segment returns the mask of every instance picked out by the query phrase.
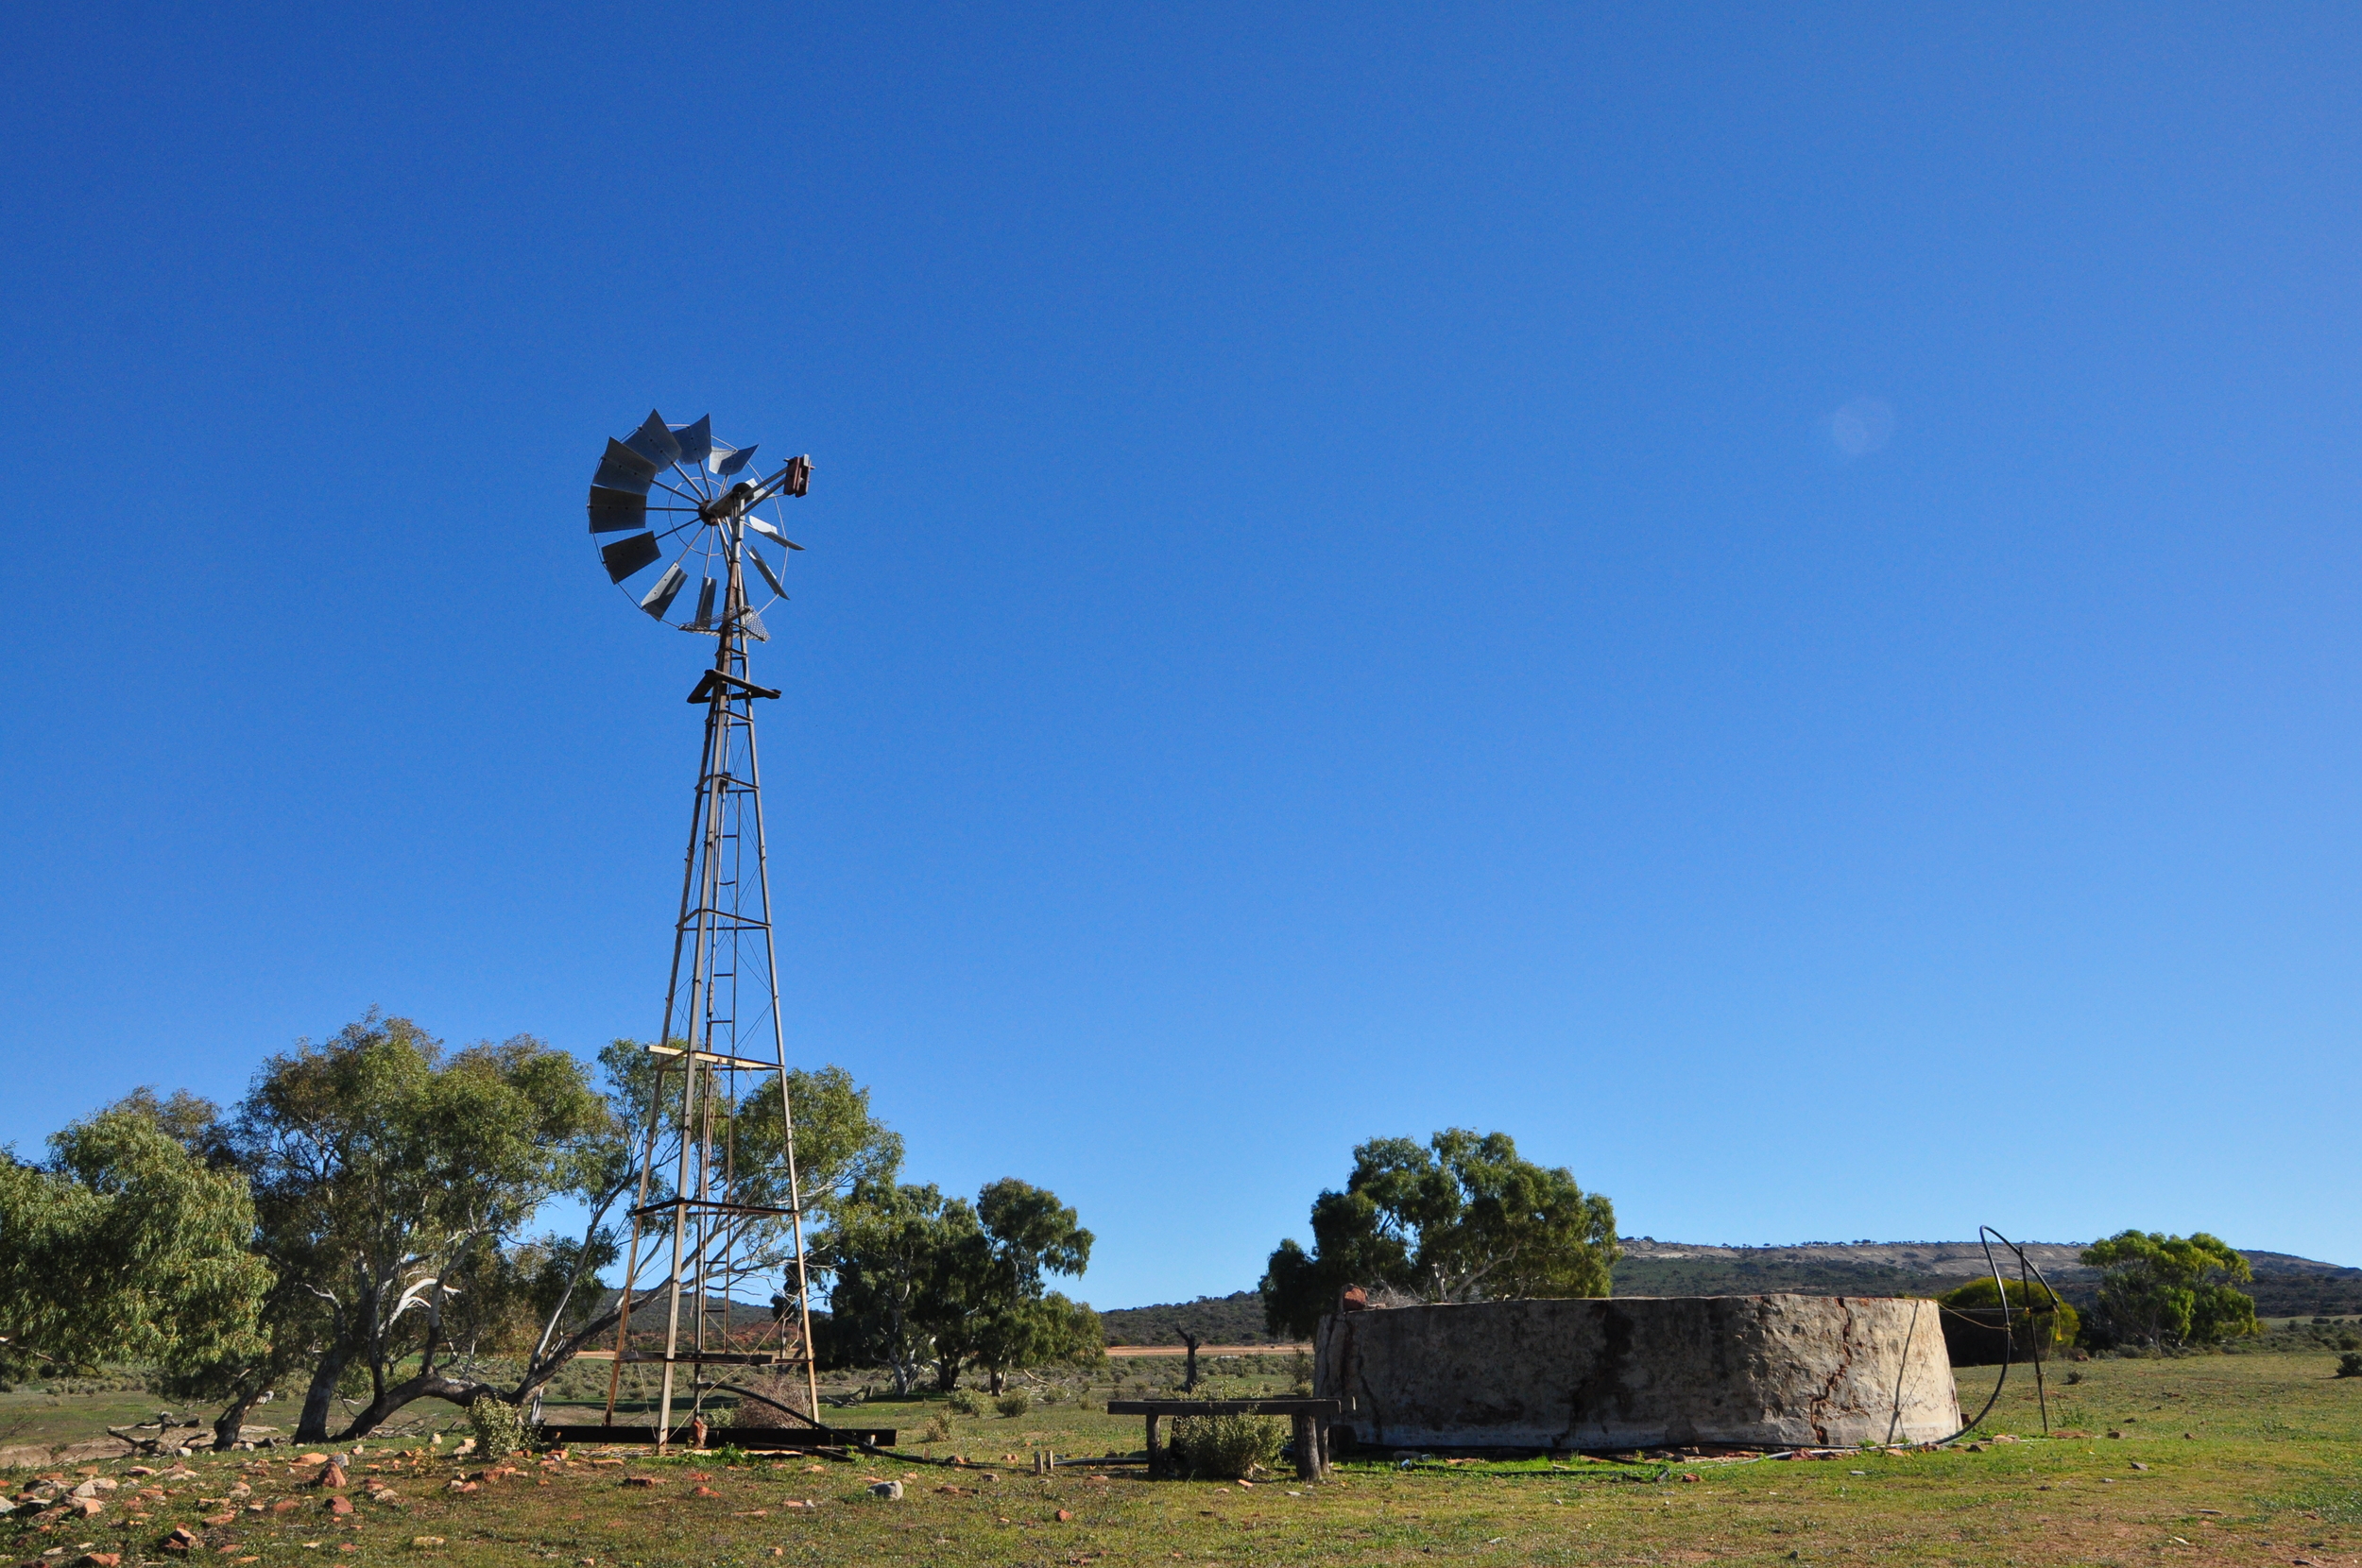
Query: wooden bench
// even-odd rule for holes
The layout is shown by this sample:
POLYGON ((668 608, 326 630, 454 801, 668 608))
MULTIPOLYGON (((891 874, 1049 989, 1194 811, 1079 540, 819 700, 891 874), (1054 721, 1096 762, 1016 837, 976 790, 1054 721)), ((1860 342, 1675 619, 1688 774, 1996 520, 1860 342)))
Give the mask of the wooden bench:
POLYGON ((1328 1474, 1328 1423, 1342 1412, 1339 1399, 1284 1397, 1242 1400, 1110 1400, 1105 1407, 1110 1415, 1139 1415, 1145 1418, 1149 1474, 1152 1479, 1165 1475, 1169 1469, 1159 1429, 1162 1418, 1240 1414, 1291 1417, 1298 1473, 1305 1480, 1321 1480, 1328 1474))

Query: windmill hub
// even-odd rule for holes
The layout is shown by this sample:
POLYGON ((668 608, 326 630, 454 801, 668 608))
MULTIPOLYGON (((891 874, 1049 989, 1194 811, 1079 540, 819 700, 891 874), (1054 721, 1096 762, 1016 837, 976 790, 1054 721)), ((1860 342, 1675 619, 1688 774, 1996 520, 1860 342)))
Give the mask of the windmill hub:
POLYGON ((710 523, 726 522, 738 517, 755 494, 756 486, 742 480, 725 493, 702 503, 699 508, 699 518, 710 523))

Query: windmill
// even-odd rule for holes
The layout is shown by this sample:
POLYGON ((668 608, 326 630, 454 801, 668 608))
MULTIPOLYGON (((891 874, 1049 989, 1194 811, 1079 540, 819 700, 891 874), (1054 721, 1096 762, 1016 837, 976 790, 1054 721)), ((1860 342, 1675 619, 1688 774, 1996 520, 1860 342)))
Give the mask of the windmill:
POLYGON ((605 1425, 611 1427, 625 1362, 661 1363, 657 1442, 673 1437, 677 1368, 691 1368, 691 1415, 725 1379, 712 1369, 762 1368, 801 1387, 805 1417, 819 1424, 802 1212, 780 1014, 752 705, 779 694, 748 680, 747 642, 769 640, 760 611, 786 598, 779 572, 763 549, 801 550, 784 535, 780 501, 806 494, 812 464, 800 455, 763 476, 750 446, 734 448, 712 438, 710 417, 675 428, 655 412, 628 439, 608 441, 589 490, 589 524, 609 578, 657 622, 717 640, 714 657, 687 700, 705 707, 704 739, 662 1027, 650 1049, 654 1059, 605 1425), (661 1330, 634 1328, 635 1304, 663 1303, 661 1330), (741 1298, 776 1281, 767 1315, 741 1298), (750 595, 749 569, 767 594, 750 595))

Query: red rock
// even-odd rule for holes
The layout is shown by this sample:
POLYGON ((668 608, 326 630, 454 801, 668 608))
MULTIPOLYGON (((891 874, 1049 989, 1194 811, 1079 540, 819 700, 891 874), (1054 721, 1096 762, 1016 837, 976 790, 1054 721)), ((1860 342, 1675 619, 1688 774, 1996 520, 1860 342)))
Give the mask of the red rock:
POLYGON ((1072 1515, 1070 1509, 1061 1508, 1056 1511, 1055 1517, 1060 1523, 1071 1521, 1072 1515))
POLYGON ((270 1510, 273 1514, 284 1514, 292 1511, 300 1506, 298 1500, 291 1498, 285 1498, 272 1504, 270 1510))
POLYGON ((693 1490, 692 1495, 699 1497, 719 1497, 720 1493, 708 1486, 700 1484, 693 1490))
POLYGON ((121 1559, 120 1553, 105 1552, 87 1552, 77 1560, 80 1568, 118 1568, 121 1559))
POLYGON ((336 1495, 326 1499, 325 1510, 334 1515, 345 1516, 354 1513, 354 1505, 348 1496, 336 1495))
POLYGON ((331 1462, 326 1465, 316 1484, 323 1488, 333 1490, 342 1489, 348 1485, 347 1474, 340 1464, 331 1462))

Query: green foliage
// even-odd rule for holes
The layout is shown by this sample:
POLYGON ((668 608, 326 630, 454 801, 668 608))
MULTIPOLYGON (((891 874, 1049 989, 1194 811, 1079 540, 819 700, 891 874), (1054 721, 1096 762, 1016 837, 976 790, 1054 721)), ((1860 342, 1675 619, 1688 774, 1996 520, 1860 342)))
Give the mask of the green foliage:
POLYGON ((1320 1193, 1311 1210, 1312 1253, 1290 1238, 1272 1253, 1260 1288, 1271 1332, 1308 1338, 1346 1286, 1379 1286, 1432 1303, 1545 1296, 1605 1296, 1612 1290, 1611 1271, 1618 1256, 1612 1205, 1603 1195, 1585 1195, 1564 1167, 1543 1167, 1518 1156, 1510 1135, 1452 1129, 1435 1133, 1424 1148, 1410 1138, 1378 1138, 1357 1147, 1346 1188, 1320 1193))
POLYGON ((1001 1416, 1013 1419, 1023 1416, 1032 1408, 1033 1402, 1029 1390, 1019 1388, 1009 1389, 994 1397, 992 1405, 1001 1416))
POLYGON ((521 1407, 484 1393, 471 1402, 468 1407, 471 1426, 476 1438, 477 1453, 485 1458, 498 1460, 523 1451, 530 1446, 531 1433, 521 1407))
POLYGON ((2335 1375, 2341 1378, 2353 1377, 2362 1377, 2362 1351, 2349 1351, 2341 1354, 2335 1375))
POLYGON ((2080 1254, 2082 1264, 2105 1270, 2090 1335, 2097 1344, 2137 1344, 2159 1350, 2215 1344, 2259 1332, 2253 1299, 2232 1283, 2252 1280, 2247 1258, 2217 1237, 2199 1232, 2185 1237, 2127 1230, 2097 1243, 2080 1254))
POLYGON ((954 1389, 947 1398, 947 1405, 954 1412, 965 1416, 975 1417, 983 1415, 985 1408, 984 1400, 975 1390, 967 1389, 954 1389))
MULTIPOLYGON (((1277 1418, 1241 1414, 1211 1414, 1177 1418, 1170 1423, 1168 1442, 1172 1465, 1184 1474, 1202 1479, 1241 1479, 1277 1464, 1286 1438, 1286 1425, 1277 1418)), ((1204 1395, 1208 1400, 1257 1397, 1260 1389, 1215 1388, 1209 1385, 1204 1395)))
POLYGON ((2004 1294, 1990 1274, 1972 1281, 1939 1297, 1943 1328, 1950 1361, 1954 1366, 1993 1365, 2007 1359, 2031 1360, 2038 1351, 2045 1358, 2078 1340, 2081 1318, 2072 1304, 2054 1300, 2041 1287, 2015 1280, 2006 1281, 2007 1321, 2001 1308, 2004 1294))
POLYGON ((303 1440, 324 1440, 329 1405, 351 1367, 364 1372, 371 1397, 351 1433, 366 1432, 464 1350, 515 1330, 531 1286, 502 1254, 540 1203, 569 1185, 615 1131, 608 1109, 572 1057, 527 1036, 451 1053, 409 1021, 368 1015, 326 1043, 268 1059, 223 1142, 253 1184, 265 1252, 290 1288, 274 1295, 268 1327, 283 1361, 299 1344, 315 1368, 297 1430, 303 1440), (393 1367, 414 1356, 419 1371, 397 1387, 393 1367))
POLYGON ((890 1372, 898 1396, 910 1393, 920 1368, 933 1356, 934 1340, 928 1325, 940 1317, 950 1258, 975 1228, 974 1211, 959 1200, 947 1200, 936 1186, 884 1182, 861 1183, 838 1207, 817 1251, 830 1276, 830 1302, 835 1353, 849 1363, 881 1365, 890 1372))
POLYGON ((986 1370, 997 1392, 1010 1372, 1057 1361, 1094 1362, 1104 1358, 1104 1333, 1094 1312, 1043 1287, 1044 1273, 1078 1275, 1086 1269, 1093 1238, 1073 1208, 1061 1204, 1053 1192, 1006 1177, 983 1188, 976 1206, 977 1229, 961 1238, 946 1258, 932 1323, 939 1368, 964 1360, 986 1370))
POLYGON ((927 1186, 864 1182, 838 1209, 823 1254, 832 1276, 830 1303, 846 1355, 887 1365, 900 1392, 907 1392, 922 1361, 933 1361, 939 1387, 949 1393, 970 1364, 990 1372, 996 1392, 1011 1371, 1053 1363, 1091 1365, 1104 1358, 1104 1332, 1091 1308, 1044 1287, 1045 1273, 1081 1273, 1093 1237, 1055 1195, 1012 1178, 986 1185, 974 1206, 927 1186))
POLYGON ((0 1370, 17 1372, 44 1362, 89 1371, 107 1359, 154 1362, 164 1380, 260 1349, 256 1314, 273 1276, 251 1250, 256 1216, 247 1179, 236 1170, 213 1168, 195 1149, 213 1123, 212 1107, 182 1094, 164 1103, 144 1089, 113 1106, 51 1137, 47 1166, 28 1166, 0 1152, 0 1370))

